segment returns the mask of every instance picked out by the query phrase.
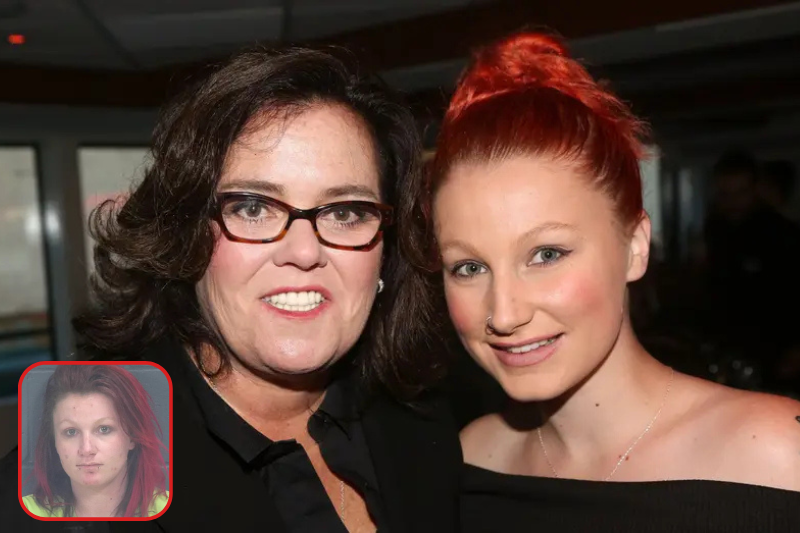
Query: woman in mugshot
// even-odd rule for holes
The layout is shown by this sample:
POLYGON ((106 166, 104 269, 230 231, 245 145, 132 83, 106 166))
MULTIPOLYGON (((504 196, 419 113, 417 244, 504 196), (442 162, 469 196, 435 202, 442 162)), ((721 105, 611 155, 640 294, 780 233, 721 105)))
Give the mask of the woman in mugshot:
MULTIPOLYGON (((296 48, 278 52, 260 50, 240 55, 210 72, 164 108, 154 134, 151 166, 122 208, 108 202, 91 219, 97 241, 95 299, 99 307, 75 322, 84 344, 83 357, 151 360, 165 368, 173 380, 173 481, 178 494, 162 517, 126 527, 152 531, 387 532, 445 533, 457 530, 457 479, 461 461, 457 430, 445 406, 429 387, 443 367, 430 353, 412 348, 425 343, 424 323, 434 321, 416 306, 427 287, 421 282, 404 299, 396 296, 410 269, 399 259, 392 206, 418 169, 421 144, 412 114, 377 81, 335 53, 296 48), (402 321, 420 334, 398 335, 395 325, 402 321)), ((126 525, 112 521, 111 531, 126 525)))
POLYGON ((165 507, 169 497, 165 489, 166 469, 161 448, 160 427, 151 407, 148 393, 130 372, 118 365, 87 365, 60 365, 48 381, 44 396, 44 405, 35 452, 34 466, 35 488, 32 494, 23 497, 23 503, 30 512, 40 517, 127 517, 154 516, 165 507))

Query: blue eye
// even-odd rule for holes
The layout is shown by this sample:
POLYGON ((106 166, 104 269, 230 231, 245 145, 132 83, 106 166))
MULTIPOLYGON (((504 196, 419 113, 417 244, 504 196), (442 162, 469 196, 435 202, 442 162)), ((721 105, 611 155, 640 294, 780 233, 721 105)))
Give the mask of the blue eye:
POLYGON ((552 247, 545 247, 537 250, 532 259, 531 264, 533 264, 541 266, 556 262, 568 254, 568 251, 552 247))
POLYGON ((487 271, 484 266, 474 262, 466 262, 464 263, 458 264, 453 268, 451 272, 455 277, 464 278, 471 278, 487 271))
POLYGON ((108 434, 112 432, 112 428, 109 426, 100 426, 98 429, 101 434, 108 434))
POLYGON ((65 430, 64 430, 63 434, 68 437, 72 437, 76 435, 77 434, 77 430, 74 428, 69 428, 65 430))

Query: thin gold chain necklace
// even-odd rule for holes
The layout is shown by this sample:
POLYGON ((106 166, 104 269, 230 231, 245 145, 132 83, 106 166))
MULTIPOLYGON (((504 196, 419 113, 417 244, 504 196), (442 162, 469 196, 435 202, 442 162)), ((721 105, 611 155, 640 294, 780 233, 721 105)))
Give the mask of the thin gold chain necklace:
POLYGON ((342 479, 339 480, 340 498, 340 518, 344 524, 345 518, 345 510, 346 512, 345 503, 345 485, 342 479))
MULTIPOLYGON (((613 476, 621 465, 628 457, 634 448, 649 431, 653 426, 661 413, 666 403, 667 398, 670 392, 675 374, 674 369, 671 369, 670 376, 667 387, 658 410, 643 431, 620 458, 609 475, 604 478, 603 481, 609 481, 613 476)), ((546 461, 556 479, 560 477, 549 457, 544 443, 540 425, 537 429, 538 439, 546 461)))

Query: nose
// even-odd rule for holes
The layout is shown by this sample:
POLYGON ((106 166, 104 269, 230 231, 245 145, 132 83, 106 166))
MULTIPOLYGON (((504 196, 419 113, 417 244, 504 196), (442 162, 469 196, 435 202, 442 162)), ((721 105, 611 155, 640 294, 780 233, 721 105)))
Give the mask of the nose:
POLYGON ((517 329, 531 322, 535 311, 535 306, 529 301, 528 294, 530 290, 516 274, 512 273, 504 274, 493 274, 491 288, 488 295, 489 303, 488 308, 491 319, 486 322, 493 333, 502 336, 512 335, 517 329))
POLYGON ((283 238, 275 244, 277 248, 273 256, 276 266, 292 265, 304 271, 308 271, 325 264, 325 252, 315 233, 311 222, 307 220, 294 220, 283 238))
POLYGON ((96 448, 93 440, 91 435, 85 434, 81 437, 79 449, 79 454, 82 456, 93 456, 96 452, 96 448))

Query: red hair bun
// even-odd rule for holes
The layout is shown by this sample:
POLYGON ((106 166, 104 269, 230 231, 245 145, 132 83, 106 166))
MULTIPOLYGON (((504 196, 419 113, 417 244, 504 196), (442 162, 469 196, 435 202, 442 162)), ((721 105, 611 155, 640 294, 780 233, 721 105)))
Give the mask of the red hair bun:
POLYGON ((581 64, 570 56, 560 38, 544 33, 524 32, 508 36, 476 52, 459 81, 441 127, 428 190, 433 193, 452 165, 465 160, 488 160, 515 154, 526 154, 566 159, 580 166, 591 180, 609 194, 615 202, 619 217, 627 225, 639 221, 642 210, 641 185, 638 162, 644 151, 642 141, 646 134, 646 127, 622 101, 589 74, 581 64))

